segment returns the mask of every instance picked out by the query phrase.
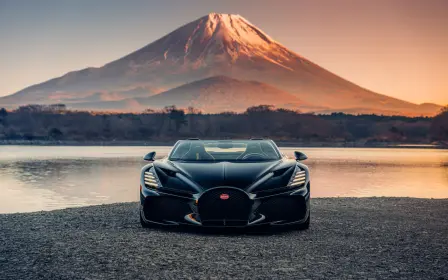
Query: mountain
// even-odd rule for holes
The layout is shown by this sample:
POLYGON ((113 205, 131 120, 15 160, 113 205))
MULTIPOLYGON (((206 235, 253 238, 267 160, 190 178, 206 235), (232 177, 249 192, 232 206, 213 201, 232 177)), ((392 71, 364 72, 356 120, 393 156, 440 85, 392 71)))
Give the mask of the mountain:
MULTIPOLYGON (((152 43, 124 57, 98 68, 90 68, 68 73, 63 76, 29 87, 14 94, 0 99, 0 105, 14 106, 31 103, 66 103, 70 107, 78 107, 83 104, 97 104, 97 109, 104 109, 103 102, 129 104, 123 101, 132 99, 151 107, 147 101, 161 102, 162 99, 145 98, 164 92, 163 103, 172 101, 167 96, 178 98, 182 89, 189 90, 195 81, 202 83, 209 77, 224 76, 238 80, 245 85, 244 81, 257 81, 294 96, 300 100, 296 109, 324 108, 328 111, 342 111, 360 108, 364 111, 395 114, 425 115, 434 113, 431 106, 422 106, 372 92, 356 85, 324 69, 301 56, 289 50, 239 15, 218 14, 212 13, 187 24, 152 43), (176 87, 176 94, 166 92, 176 87), (299 104, 313 105, 306 108, 299 104)), ((257 100, 257 92, 238 91, 247 104, 255 104, 257 100)), ((209 90, 206 98, 211 99, 220 95, 209 90)), ((197 103, 195 104, 207 111, 207 106, 197 103)))
POLYGON ((303 108, 321 110, 325 108, 317 108, 300 100, 296 96, 267 84, 255 81, 242 81, 224 76, 215 76, 183 85, 159 94, 149 97, 132 98, 118 101, 106 101, 99 105, 97 101, 78 103, 72 105, 75 109, 90 110, 97 108, 101 106, 103 110, 114 111, 141 111, 147 108, 160 109, 174 104, 181 108, 193 107, 209 113, 215 113, 231 111, 236 112, 244 112, 248 107, 268 104, 276 106, 277 108, 294 109, 299 107, 303 108))
POLYGON ((148 98, 136 98, 138 103, 147 107, 162 108, 174 104, 181 108, 194 107, 212 113, 228 111, 240 112, 245 111, 248 107, 266 104, 270 104, 280 108, 287 108, 294 109, 303 106, 310 106, 293 95, 267 84, 255 81, 242 81, 224 76, 216 76, 187 84, 148 98))

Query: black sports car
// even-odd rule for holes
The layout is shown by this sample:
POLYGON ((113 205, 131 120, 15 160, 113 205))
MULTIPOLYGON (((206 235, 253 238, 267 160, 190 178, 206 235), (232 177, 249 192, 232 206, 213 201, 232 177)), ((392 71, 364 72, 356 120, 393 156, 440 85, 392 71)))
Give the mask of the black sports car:
POLYGON ((144 159, 151 162, 142 168, 140 183, 140 219, 142 227, 149 227, 156 224, 163 225, 187 225, 209 227, 243 227, 261 225, 295 225, 300 229, 308 229, 310 221, 310 184, 309 169, 299 162, 308 158, 302 153, 295 152, 296 159, 290 159, 281 153, 275 143, 271 140, 258 139, 244 140, 208 140, 190 139, 178 141, 167 157, 160 160, 154 160, 155 152, 147 154, 144 159))

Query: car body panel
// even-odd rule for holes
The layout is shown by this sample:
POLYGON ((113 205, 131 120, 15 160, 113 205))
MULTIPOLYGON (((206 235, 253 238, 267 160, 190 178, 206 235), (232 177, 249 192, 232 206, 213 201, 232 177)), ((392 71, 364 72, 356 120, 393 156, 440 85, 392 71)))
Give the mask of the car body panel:
POLYGON ((218 186, 232 186, 245 189, 258 178, 269 171, 274 166, 279 164, 280 160, 279 161, 261 162, 223 162, 207 163, 203 162, 199 163, 177 162, 173 162, 173 166, 179 170, 185 175, 193 180, 205 189, 207 189, 218 186))

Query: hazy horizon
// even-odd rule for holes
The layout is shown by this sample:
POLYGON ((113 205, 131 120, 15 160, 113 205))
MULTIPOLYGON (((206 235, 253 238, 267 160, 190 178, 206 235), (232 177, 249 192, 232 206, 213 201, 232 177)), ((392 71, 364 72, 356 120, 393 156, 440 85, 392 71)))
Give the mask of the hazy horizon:
POLYGON ((377 1, 373 3, 349 1, 278 1, 274 4, 267 1, 259 1, 256 6, 235 1, 218 2, 192 1, 166 1, 162 3, 154 1, 98 1, 94 3, 83 1, 64 3, 46 0, 37 2, 29 1, 0 1, 0 37, 4 43, 0 55, 0 75, 5 82, 0 84, 0 96, 12 94, 24 88, 73 71, 88 67, 98 67, 128 54, 154 41, 186 23, 212 12, 239 14, 246 18, 276 40, 292 50, 334 73, 365 88, 394 97, 416 103, 432 102, 440 104, 448 104, 448 81, 443 78, 448 60, 448 31, 444 27, 448 25, 448 2, 439 0, 427 1, 377 1))

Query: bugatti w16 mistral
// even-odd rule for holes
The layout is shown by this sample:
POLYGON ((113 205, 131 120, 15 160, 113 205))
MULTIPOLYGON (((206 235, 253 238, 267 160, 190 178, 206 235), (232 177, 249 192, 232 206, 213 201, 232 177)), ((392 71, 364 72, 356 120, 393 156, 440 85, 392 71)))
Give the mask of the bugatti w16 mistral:
POLYGON ((147 154, 144 159, 150 163, 143 167, 140 180, 140 220, 143 227, 154 225, 187 225, 203 227, 247 227, 261 225, 279 226, 284 225, 293 225, 300 229, 308 229, 310 222, 310 179, 308 167, 300 162, 307 158, 303 153, 295 152, 295 159, 291 159, 282 154, 272 140, 257 139, 245 140, 206 140, 190 139, 178 141, 166 158, 154 160, 155 152, 147 154))

